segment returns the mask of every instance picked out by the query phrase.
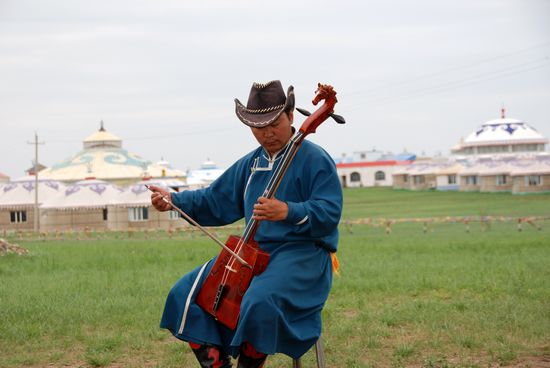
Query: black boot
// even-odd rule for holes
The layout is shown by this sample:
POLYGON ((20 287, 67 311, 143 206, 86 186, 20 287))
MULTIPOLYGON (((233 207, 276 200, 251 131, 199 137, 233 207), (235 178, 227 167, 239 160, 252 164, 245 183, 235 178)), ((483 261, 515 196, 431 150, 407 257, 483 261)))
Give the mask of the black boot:
POLYGON ((200 364, 201 368, 231 368, 232 366, 231 361, 228 355, 223 352, 219 347, 211 345, 202 345, 191 343, 189 343, 190 346, 200 364))
POLYGON ((246 342, 241 345, 240 351, 237 368, 262 368, 267 358, 267 355, 262 353, 257 352, 251 344, 246 342))

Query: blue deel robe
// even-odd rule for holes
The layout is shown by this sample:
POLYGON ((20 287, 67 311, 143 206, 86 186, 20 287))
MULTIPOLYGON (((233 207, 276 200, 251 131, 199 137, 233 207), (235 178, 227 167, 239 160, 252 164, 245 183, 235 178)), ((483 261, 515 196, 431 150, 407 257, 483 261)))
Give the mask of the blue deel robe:
MULTIPOLYGON (((304 140, 297 152, 275 195, 276 199, 287 202, 289 210, 287 219, 283 221, 261 221, 254 238, 262 249, 271 254, 267 270, 252 279, 250 286, 243 298, 237 328, 232 330, 220 324, 198 306, 194 301, 206 276, 215 261, 211 260, 182 277, 169 292, 160 326, 168 329, 179 339, 201 344, 208 343, 221 346, 224 351, 236 357, 243 342, 250 342, 257 351, 268 354, 283 353, 293 358, 298 358, 308 351, 321 334, 321 311, 327 299, 332 281, 332 266, 330 253, 337 250, 338 228, 342 207, 342 193, 334 162, 324 150, 314 143, 304 140)), ((214 226, 230 224, 244 217, 249 221, 255 204, 267 186, 269 180, 281 161, 283 151, 271 158, 261 146, 236 162, 206 189, 172 193, 172 202, 203 226, 214 226)))

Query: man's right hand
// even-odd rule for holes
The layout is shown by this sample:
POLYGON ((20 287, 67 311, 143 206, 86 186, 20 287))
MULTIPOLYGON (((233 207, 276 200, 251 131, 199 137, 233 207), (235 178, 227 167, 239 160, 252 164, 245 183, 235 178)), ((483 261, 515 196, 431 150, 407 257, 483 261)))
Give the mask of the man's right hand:
POLYGON ((167 201, 171 201, 171 196, 169 192, 157 186, 149 185, 149 189, 153 192, 151 195, 151 203, 157 210, 162 212, 167 211, 172 209, 172 205, 163 200, 164 197, 167 201))

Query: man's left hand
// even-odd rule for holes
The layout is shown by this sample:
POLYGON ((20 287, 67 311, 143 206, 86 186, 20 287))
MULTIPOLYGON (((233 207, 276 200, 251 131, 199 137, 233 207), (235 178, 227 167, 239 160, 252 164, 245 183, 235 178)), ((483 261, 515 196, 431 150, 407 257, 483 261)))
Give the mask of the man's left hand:
POLYGON ((254 206, 253 215, 253 219, 257 220, 280 221, 285 220, 288 215, 288 205, 284 202, 274 198, 270 199, 263 197, 259 197, 257 202, 254 206))

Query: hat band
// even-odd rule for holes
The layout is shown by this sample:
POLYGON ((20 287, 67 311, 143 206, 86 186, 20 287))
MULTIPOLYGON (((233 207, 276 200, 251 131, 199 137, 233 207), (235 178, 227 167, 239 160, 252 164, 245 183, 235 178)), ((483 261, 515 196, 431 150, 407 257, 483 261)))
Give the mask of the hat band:
POLYGON ((253 127, 261 128, 270 124, 277 119, 280 115, 280 113, 277 114, 273 117, 267 120, 261 121, 252 121, 248 119, 241 113, 242 112, 238 110, 236 111, 237 115, 241 121, 250 126, 253 127))
POLYGON ((266 113, 280 109, 284 107, 285 105, 286 104, 283 104, 279 105, 267 108, 259 109, 252 109, 244 108, 243 111, 253 114, 261 114, 266 113))

